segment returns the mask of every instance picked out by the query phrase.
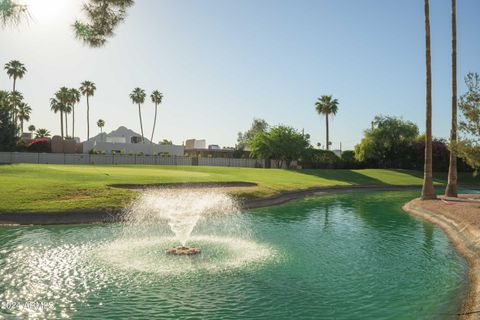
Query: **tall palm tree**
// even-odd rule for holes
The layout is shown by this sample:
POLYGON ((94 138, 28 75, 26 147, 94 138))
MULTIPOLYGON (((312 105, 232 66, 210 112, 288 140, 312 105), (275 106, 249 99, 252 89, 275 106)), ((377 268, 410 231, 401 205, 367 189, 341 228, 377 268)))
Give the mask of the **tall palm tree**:
MULTIPOLYGON (((6 71, 9 78, 13 78, 13 88, 12 93, 15 94, 16 90, 16 83, 17 79, 22 79, 25 74, 27 70, 24 65, 20 61, 16 60, 13 60, 7 63, 6 63, 4 68, 6 71)), ((13 111, 15 114, 16 110, 16 105, 14 102, 13 107, 13 111)), ((17 124, 15 118, 15 125, 17 124)))
POLYGON ((432 160, 432 98, 431 63, 430 31, 429 4, 429 0, 424 0, 425 26, 426 38, 425 36, 426 46, 426 119, 425 152, 424 175, 423 187, 421 196, 422 200, 436 199, 436 197, 433 185, 432 160))
POLYGON ((317 113, 321 115, 325 115, 326 123, 326 149, 329 150, 330 143, 329 136, 329 115, 335 115, 338 111, 338 100, 333 98, 331 95, 324 95, 319 98, 318 98, 316 103, 315 104, 316 109, 317 113))
POLYGON ((75 104, 79 103, 80 99, 80 91, 75 88, 71 88, 70 90, 69 88, 69 102, 72 108, 72 138, 76 137, 75 136, 75 104))
POLYGON ((144 90, 138 87, 134 89, 130 95, 133 104, 138 104, 139 117, 140 121, 142 139, 142 143, 144 143, 144 137, 142 120, 141 113, 141 104, 143 104, 145 100, 146 95, 144 90))
POLYGON ((444 194, 449 197, 458 197, 457 184, 457 154, 455 150, 455 146, 457 141, 457 75, 457 54, 456 49, 457 45, 456 32, 456 0, 452 0, 451 3, 452 43, 452 114, 450 138, 450 143, 451 147, 449 164, 448 183, 444 194))
POLYGON ((101 132, 102 135, 103 133, 103 128, 105 124, 105 121, 101 119, 100 118, 97 122, 97 126, 100 128, 101 132))
MULTIPOLYGON (((68 88, 66 87, 62 87, 55 93, 55 97, 59 104, 60 109, 62 117, 64 114, 65 118, 65 136, 68 136, 68 125, 67 112, 68 114, 70 110, 71 112, 70 99, 70 92, 68 88)), ((63 131, 63 121, 62 124, 62 138, 64 138, 63 131)))
POLYGON ((80 90, 83 95, 86 96, 87 100, 87 140, 89 140, 89 97, 94 96, 94 95, 96 88, 96 84, 90 81, 85 81, 81 83, 81 85, 80 90))
POLYGON ((64 135, 63 127, 64 129, 63 120, 63 108, 61 103, 55 98, 51 98, 50 100, 50 104, 51 110, 55 113, 60 113, 61 134, 62 139, 63 141, 64 135))
POLYGON ((17 126, 17 122, 18 108, 15 106, 19 106, 23 101, 23 94, 20 92, 17 91, 10 93, 8 97, 9 98, 11 115, 12 121, 15 125, 16 128, 17 126))
POLYGON ((24 121, 29 121, 30 119, 30 114, 32 110, 30 106, 27 103, 23 102, 22 103, 18 105, 18 120, 20 121, 21 127, 20 125, 21 131, 22 135, 23 133, 24 125, 24 121))
POLYGON ((160 104, 162 102, 163 96, 158 90, 154 90, 151 95, 151 101, 154 103, 155 107, 155 112, 154 121, 151 138, 151 143, 153 143, 153 139, 156 123, 157 114, 157 110, 158 104, 160 104))

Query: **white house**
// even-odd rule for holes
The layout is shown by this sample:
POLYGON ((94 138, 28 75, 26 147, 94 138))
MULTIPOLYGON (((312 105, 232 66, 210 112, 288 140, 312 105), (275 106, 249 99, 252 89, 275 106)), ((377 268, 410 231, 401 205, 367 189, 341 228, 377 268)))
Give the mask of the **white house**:
POLYGON ((119 154, 137 154, 142 153, 146 155, 163 154, 167 154, 173 156, 184 156, 184 146, 178 145, 162 145, 151 143, 148 139, 144 139, 145 143, 142 143, 141 135, 121 125, 118 129, 108 133, 99 134, 96 136, 91 138, 83 143, 83 153, 89 153, 93 148, 94 150, 108 154, 114 153, 119 154))

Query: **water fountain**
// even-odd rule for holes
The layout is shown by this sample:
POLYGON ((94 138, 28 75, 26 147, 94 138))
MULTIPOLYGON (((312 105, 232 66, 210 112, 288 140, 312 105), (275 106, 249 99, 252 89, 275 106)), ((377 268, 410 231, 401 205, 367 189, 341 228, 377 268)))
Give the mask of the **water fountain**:
POLYGON ((128 224, 135 225, 148 225, 158 223, 167 223, 174 234, 180 245, 166 249, 166 253, 170 255, 187 256, 201 253, 201 248, 187 246, 187 242, 199 219, 210 218, 214 216, 220 216, 233 215, 239 212, 237 204, 232 198, 224 193, 201 190, 156 189, 151 189, 141 194, 126 213, 126 220, 128 224))

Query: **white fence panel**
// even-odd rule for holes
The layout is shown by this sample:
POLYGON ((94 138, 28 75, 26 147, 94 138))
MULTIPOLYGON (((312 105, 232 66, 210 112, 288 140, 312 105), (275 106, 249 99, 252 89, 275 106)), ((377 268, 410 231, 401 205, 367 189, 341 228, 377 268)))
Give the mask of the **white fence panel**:
MULTIPOLYGON (((143 156, 135 155, 85 154, 38 153, 14 152, 0 152, 0 163, 29 163, 52 164, 101 164, 110 165, 137 164, 160 165, 169 165, 186 166, 197 165, 197 158, 181 156, 143 156)), ((265 164, 264 160, 251 159, 217 158, 198 158, 198 166, 221 166, 238 167, 263 168, 265 164)), ((271 160, 271 168, 278 168, 279 161, 271 160)), ((285 161, 281 167, 286 168, 285 161)))
POLYGON ((37 156, 39 156, 39 160, 38 163, 43 164, 63 164, 65 163, 65 159, 64 154, 45 153, 41 153, 37 156))
POLYGON ((135 156, 133 155, 116 155, 115 154, 114 159, 115 164, 135 164, 135 156))
POLYGON ((19 152, 16 152, 12 153, 13 162, 24 163, 38 163, 38 157, 37 153, 19 152))
POLYGON ((0 152, 0 163, 8 163, 13 162, 12 160, 11 153, 9 152, 0 152))
POLYGON ((96 155, 92 154, 94 155, 90 155, 90 163, 93 164, 113 164, 113 155, 96 155))
POLYGON ((68 164, 89 164, 89 162, 90 158, 88 154, 65 154, 64 159, 65 157, 65 163, 68 164))

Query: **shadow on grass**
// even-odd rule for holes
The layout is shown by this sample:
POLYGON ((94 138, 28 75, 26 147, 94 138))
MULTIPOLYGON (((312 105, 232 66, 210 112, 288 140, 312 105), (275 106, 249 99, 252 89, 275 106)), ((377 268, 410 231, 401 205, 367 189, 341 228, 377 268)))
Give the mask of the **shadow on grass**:
POLYGON ((347 183, 353 185, 386 185, 386 183, 380 180, 367 176, 355 171, 346 169, 304 169, 302 170, 297 170, 298 173, 310 175, 325 179, 331 180, 335 180, 347 183))
MULTIPOLYGON (((458 175, 458 185, 476 185, 480 184, 480 176, 475 176, 473 172, 458 172, 457 177, 458 175)), ((444 185, 446 185, 448 181, 448 172, 433 172, 434 179, 434 183, 444 185)), ((423 171, 408 170, 396 169, 391 170, 394 171, 409 175, 421 179, 424 177, 423 171)))

